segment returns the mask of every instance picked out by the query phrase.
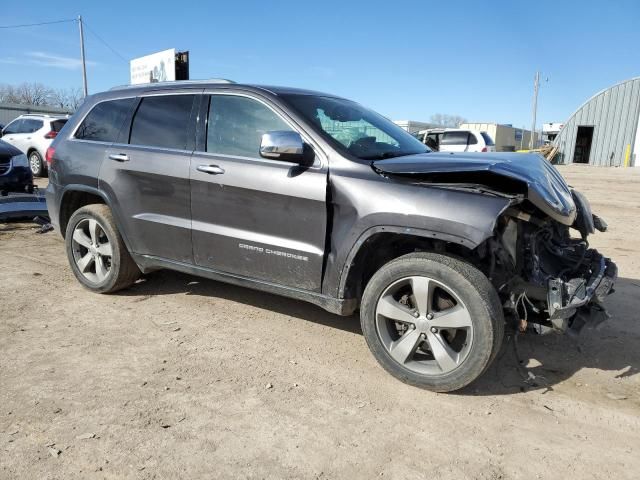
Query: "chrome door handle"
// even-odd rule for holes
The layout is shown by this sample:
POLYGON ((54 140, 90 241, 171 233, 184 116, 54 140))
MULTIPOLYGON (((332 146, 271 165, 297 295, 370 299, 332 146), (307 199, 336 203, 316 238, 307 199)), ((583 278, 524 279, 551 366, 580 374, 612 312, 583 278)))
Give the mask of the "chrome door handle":
POLYGON ((129 159, 128 155, 124 154, 109 154, 109 159, 121 162, 125 162, 130 160, 129 159))
POLYGON ((223 174, 225 173, 225 170, 220 167, 216 165, 198 165, 197 170, 205 173, 214 175, 223 174))

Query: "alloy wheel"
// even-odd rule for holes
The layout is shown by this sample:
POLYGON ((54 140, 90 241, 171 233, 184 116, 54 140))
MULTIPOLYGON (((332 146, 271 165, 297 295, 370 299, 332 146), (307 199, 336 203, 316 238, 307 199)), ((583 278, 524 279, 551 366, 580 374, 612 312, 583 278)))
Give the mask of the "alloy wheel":
POLYGON ((36 154, 32 153, 29 158, 30 169, 31 169, 33 175, 39 175, 42 169, 41 161, 40 157, 36 154))
POLYGON ((79 270, 85 278, 94 283, 100 283, 104 281, 110 273, 112 264, 112 250, 111 243, 103 227, 94 219, 90 218, 86 218, 78 222, 73 232, 72 247, 74 260, 79 270))
POLYGON ((396 281, 387 287, 378 300, 376 308, 375 320, 377 333, 388 354, 400 365, 416 373, 427 375, 440 375, 448 373, 460 366, 468 356, 473 338, 473 323, 468 309, 453 290, 439 281, 423 276, 410 276, 396 281))

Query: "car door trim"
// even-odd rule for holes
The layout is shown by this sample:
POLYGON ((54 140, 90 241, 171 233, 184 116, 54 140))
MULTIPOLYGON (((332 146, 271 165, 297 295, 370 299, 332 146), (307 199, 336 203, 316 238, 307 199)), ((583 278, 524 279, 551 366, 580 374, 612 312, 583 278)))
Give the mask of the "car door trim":
POLYGON ((351 315, 357 309, 357 299, 340 299, 315 292, 279 284, 213 269, 212 268, 195 265, 150 255, 144 255, 132 253, 132 257, 143 273, 147 273, 154 270, 165 268, 218 281, 262 291, 312 303, 332 313, 343 316, 351 315))

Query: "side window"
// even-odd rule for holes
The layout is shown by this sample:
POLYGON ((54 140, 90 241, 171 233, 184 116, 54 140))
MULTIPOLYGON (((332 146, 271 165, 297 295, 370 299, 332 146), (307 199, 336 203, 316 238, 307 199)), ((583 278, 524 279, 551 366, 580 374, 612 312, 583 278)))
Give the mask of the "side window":
POLYGON ((3 134, 14 134, 19 133, 23 120, 19 119, 12 122, 4 128, 3 134))
POLYGON ((113 142, 115 141, 125 118, 135 101, 135 97, 108 101, 97 104, 85 118, 80 126, 76 131, 75 138, 94 141, 113 142))
POLYGON ((262 135, 270 131, 288 131, 292 130, 277 114, 260 102, 246 97, 229 95, 211 95, 209 108, 206 152, 229 155, 260 158, 259 151, 262 135))
POLYGON ((478 143, 476 136, 477 135, 472 132, 469 132, 469 137, 468 144, 470 145, 474 145, 478 143))
POLYGON ((32 133, 42 128, 43 124, 43 121, 34 119, 24 119, 21 128, 21 133, 32 133))
POLYGON ((444 132, 441 137, 440 142, 441 145, 467 145, 468 137, 468 132, 462 131, 454 131, 452 132, 444 132))
POLYGON ((143 97, 133 119, 129 143, 133 145, 140 145, 176 149, 186 149, 188 130, 192 107, 195 95, 166 95, 143 97))
POLYGON ((430 148, 436 150, 438 150, 439 146, 439 134, 433 133, 431 133, 426 136, 425 144, 430 148))

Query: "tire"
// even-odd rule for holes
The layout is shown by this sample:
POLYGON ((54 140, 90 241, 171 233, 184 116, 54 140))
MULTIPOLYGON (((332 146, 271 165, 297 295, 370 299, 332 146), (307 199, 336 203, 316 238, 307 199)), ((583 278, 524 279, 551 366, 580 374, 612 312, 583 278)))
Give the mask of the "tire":
POLYGON ((387 372, 405 383, 436 392, 448 392, 458 390, 472 383, 486 370, 500 349, 504 333, 504 316, 497 293, 487 277, 475 267, 461 260, 435 253, 412 253, 389 262, 374 274, 365 289, 360 308, 361 326, 366 341, 375 358, 387 372))
POLYGON ((66 228, 65 245, 68 258, 72 271, 80 283, 89 290, 99 293, 112 293, 132 285, 140 276, 141 272, 131 257, 114 222, 111 211, 108 206, 100 204, 93 204, 78 209, 71 217, 66 228))
POLYGON ((38 152, 34 150, 34 151, 30 152, 28 157, 29 161, 29 165, 31 170, 34 177, 46 177, 46 168, 44 164, 43 160, 41 156, 38 152))

